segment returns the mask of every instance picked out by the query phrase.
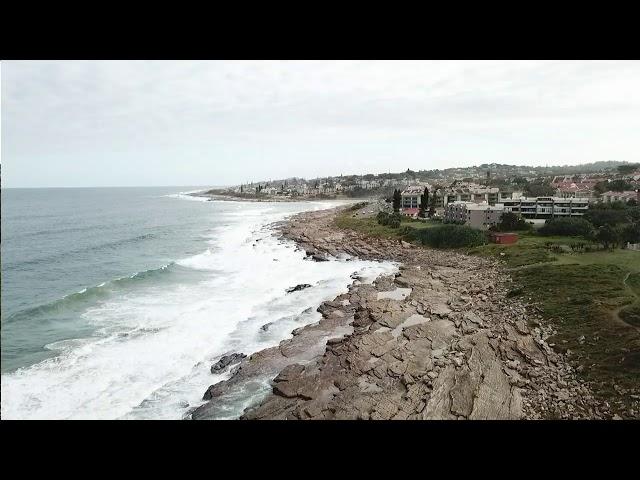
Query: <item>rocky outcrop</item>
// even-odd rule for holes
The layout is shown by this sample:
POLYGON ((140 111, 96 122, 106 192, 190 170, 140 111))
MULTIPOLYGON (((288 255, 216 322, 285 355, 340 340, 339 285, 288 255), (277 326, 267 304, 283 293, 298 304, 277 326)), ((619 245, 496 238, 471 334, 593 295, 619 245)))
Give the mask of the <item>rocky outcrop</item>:
POLYGON ((279 346, 252 355, 229 380, 208 389, 213 401, 196 410, 193 418, 211 418, 217 402, 262 375, 273 380, 264 389, 261 401, 245 410, 242 419, 482 419, 607 418, 588 386, 577 379, 571 367, 545 341, 550 332, 542 327, 538 313, 506 296, 510 280, 497 264, 483 258, 466 256, 459 253, 421 248, 391 240, 366 238, 355 232, 337 230, 332 226, 333 211, 302 213, 280 228, 285 236, 305 244, 320 254, 350 253, 368 259, 387 259, 401 262, 399 274, 380 277, 372 285, 355 278, 348 292, 317 308, 324 318, 316 324, 296 329, 292 338, 281 342, 279 346))
POLYGON ((286 293, 291 293, 299 291, 312 287, 312 285, 308 284, 299 284, 295 286, 287 289, 286 288, 286 293))
POLYGON ((229 365, 240 362, 242 359, 246 358, 246 355, 242 353, 231 353, 233 354, 226 355, 220 358, 211 368, 211 373, 217 374, 223 372, 229 365))

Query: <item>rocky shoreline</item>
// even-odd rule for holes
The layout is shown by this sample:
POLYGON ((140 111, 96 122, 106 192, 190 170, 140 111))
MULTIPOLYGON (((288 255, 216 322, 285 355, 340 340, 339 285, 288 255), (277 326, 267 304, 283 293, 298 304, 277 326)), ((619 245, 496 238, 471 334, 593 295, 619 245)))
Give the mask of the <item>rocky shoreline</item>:
POLYGON ((245 358, 239 356, 223 360, 224 368, 232 368, 230 378, 209 387, 204 397, 208 402, 191 413, 193 419, 216 418, 228 402, 251 394, 262 399, 257 405, 247 405, 241 419, 612 419, 609 408, 594 397, 588 385, 576 378, 572 367, 544 341, 554 332, 545 326, 535 310, 507 296, 511 279, 495 261, 454 252, 423 248, 404 242, 366 237, 356 232, 337 229, 332 222, 342 208, 298 214, 277 227, 281 236, 294 241, 315 261, 346 254, 369 260, 390 260, 400 263, 398 274, 380 277, 371 285, 354 278, 348 292, 320 305, 321 321, 295 330, 292 338, 245 358))

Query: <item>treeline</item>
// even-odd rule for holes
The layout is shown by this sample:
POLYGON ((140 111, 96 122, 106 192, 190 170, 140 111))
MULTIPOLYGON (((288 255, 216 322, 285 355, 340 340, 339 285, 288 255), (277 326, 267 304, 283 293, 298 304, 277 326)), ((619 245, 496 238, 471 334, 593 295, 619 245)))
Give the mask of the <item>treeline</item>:
POLYGON ((633 203, 627 204, 623 202, 614 202, 610 204, 593 204, 583 217, 555 218, 547 220, 544 226, 539 229, 539 234, 547 236, 558 235, 583 237, 588 240, 598 242, 605 248, 623 247, 628 243, 640 243, 640 207, 633 203))

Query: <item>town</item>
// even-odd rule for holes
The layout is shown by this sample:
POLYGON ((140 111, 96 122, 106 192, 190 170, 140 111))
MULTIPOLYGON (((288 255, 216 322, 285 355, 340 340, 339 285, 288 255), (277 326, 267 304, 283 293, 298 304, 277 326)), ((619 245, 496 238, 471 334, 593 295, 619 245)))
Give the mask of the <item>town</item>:
MULTIPOLYGON (((240 198, 281 199, 298 200, 309 199, 356 198, 384 197, 387 201, 386 209, 390 214, 392 209, 402 215, 416 219, 430 219, 450 223, 463 224, 481 230, 495 230, 507 213, 515 215, 535 227, 540 227, 550 219, 583 217, 590 207, 601 204, 624 204, 635 207, 640 200, 640 164, 612 161, 564 167, 535 167, 495 164, 484 164, 472 167, 414 171, 410 169, 400 173, 344 175, 307 180, 295 177, 281 180, 250 182, 221 190, 211 190, 206 193, 229 195, 240 198), (393 195, 399 193, 399 204, 393 208, 393 195)), ((629 242, 628 248, 638 248, 636 243, 629 242)))

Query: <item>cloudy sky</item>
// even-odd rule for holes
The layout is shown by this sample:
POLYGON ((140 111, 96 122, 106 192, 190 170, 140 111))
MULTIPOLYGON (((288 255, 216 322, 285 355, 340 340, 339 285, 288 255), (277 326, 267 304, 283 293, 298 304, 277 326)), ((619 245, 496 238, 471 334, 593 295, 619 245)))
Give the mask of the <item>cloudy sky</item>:
POLYGON ((1 67, 2 186, 6 187, 180 185, 224 185, 263 179, 442 168, 495 162, 532 165, 573 164, 605 160, 640 161, 640 61, 131 61, 3 61, 1 67))

